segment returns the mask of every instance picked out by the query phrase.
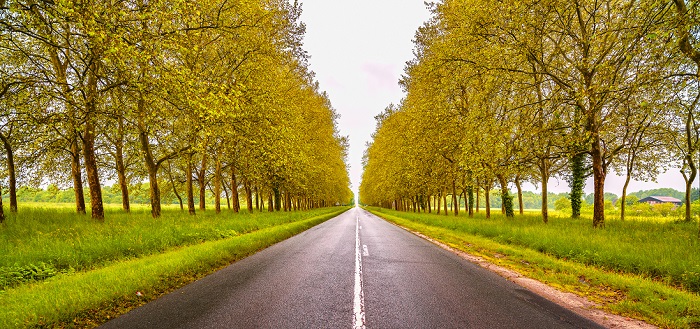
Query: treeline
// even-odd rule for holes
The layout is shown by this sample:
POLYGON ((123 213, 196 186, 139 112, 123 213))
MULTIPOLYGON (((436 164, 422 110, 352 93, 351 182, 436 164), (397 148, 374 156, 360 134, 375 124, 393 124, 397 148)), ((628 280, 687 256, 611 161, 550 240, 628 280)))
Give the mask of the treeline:
POLYGON ((541 188, 542 218, 547 223, 549 198, 547 182, 552 177, 560 177, 569 182, 573 218, 580 216, 585 178, 594 176, 593 227, 604 226, 605 180, 607 173, 614 172, 628 178, 621 192, 623 220, 627 185, 631 179, 650 180, 671 167, 679 167, 686 182, 686 220, 690 220, 690 190, 697 173, 697 157, 700 144, 700 116, 698 112, 700 47, 692 33, 700 26, 700 7, 681 1, 565 1, 561 0, 529 1, 444 0, 430 5, 432 16, 415 34, 415 59, 407 63, 401 84, 408 95, 397 105, 392 105, 376 117, 377 127, 364 158, 364 172, 360 194, 364 203, 399 209, 427 208, 429 202, 442 204, 461 196, 468 201, 468 214, 472 215, 475 201, 482 198, 489 200, 491 188, 500 188, 503 213, 513 217, 514 201, 508 187, 514 185, 520 196, 521 183, 529 180, 541 188))
POLYGON ((218 213, 223 195, 237 212, 241 208, 238 200, 244 200, 251 212, 253 201, 265 201, 269 211, 313 208, 347 202, 352 198, 346 169, 347 139, 339 134, 336 123, 338 116, 314 79, 301 44, 306 27, 299 20, 301 7, 283 0, 235 1, 210 0, 198 1, 37 1, 0 0, 0 139, 2 143, 6 182, 1 186, 9 192, 10 211, 17 211, 17 186, 52 183, 73 190, 77 213, 86 213, 85 192, 89 193, 91 217, 103 221, 103 184, 107 179, 118 182, 123 210, 130 211, 129 185, 147 182, 153 218, 160 216, 163 193, 169 190, 178 200, 183 200, 191 214, 195 214, 195 195, 199 196, 199 209, 206 209, 206 194, 209 189, 218 213))

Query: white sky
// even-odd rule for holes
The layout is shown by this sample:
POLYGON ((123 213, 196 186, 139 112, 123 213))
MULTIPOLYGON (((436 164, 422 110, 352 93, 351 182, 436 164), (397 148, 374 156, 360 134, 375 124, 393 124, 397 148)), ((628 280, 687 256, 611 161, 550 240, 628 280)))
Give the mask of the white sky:
MULTIPOLYGON (((354 1, 324 0, 302 0, 303 6, 302 20, 307 26, 304 47, 311 56, 310 64, 322 89, 327 91, 334 107, 341 116, 339 123, 341 134, 349 136, 350 142, 349 158, 352 187, 356 194, 361 180, 362 170, 362 157, 366 144, 375 128, 375 116, 391 103, 398 103, 404 95, 398 84, 406 61, 412 59, 413 39, 415 31, 430 17, 423 0, 358 0, 354 1)), ((628 192, 664 187, 669 187, 684 191, 683 178, 675 168, 658 178, 658 183, 631 182, 628 192)), ((624 180, 611 173, 606 180, 606 191, 620 195, 624 180)), ((552 179, 549 185, 549 192, 568 192, 569 188, 565 181, 552 179)), ((592 178, 586 185, 586 193, 593 193, 592 178)), ((523 186, 528 190, 535 190, 534 186, 523 186)))

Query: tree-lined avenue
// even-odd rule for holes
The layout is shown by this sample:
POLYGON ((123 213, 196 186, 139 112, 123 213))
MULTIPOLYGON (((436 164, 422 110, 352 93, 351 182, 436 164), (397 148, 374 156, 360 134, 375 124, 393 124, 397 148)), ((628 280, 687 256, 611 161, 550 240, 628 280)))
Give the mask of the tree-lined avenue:
POLYGON ((362 256, 362 285, 367 328, 598 328, 596 324, 573 313, 439 247, 360 209, 356 208, 299 235, 280 243, 105 324, 102 328, 345 328, 353 327, 353 297, 355 257, 355 233, 358 225, 362 256))

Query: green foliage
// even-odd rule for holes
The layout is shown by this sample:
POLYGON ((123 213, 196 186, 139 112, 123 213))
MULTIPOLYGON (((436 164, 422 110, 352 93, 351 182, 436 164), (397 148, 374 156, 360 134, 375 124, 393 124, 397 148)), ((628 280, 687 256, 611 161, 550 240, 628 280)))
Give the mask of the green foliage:
MULTIPOLYGON (((122 314, 182 285, 188 283, 231 263, 334 217, 348 208, 335 208, 301 213, 292 220, 268 221, 266 227, 242 234, 235 234, 230 237, 219 238, 189 246, 159 250, 149 255, 123 258, 118 261, 106 263, 102 266, 57 277, 39 285, 24 285, 7 290, 0 294, 0 304, 5 305, 4 311, 0 313, 0 328, 30 327, 73 327, 85 318, 93 320, 82 326, 95 326, 95 322, 100 323, 122 314), (96 309, 102 317, 95 318, 96 309), (134 296, 137 291, 142 292, 142 296, 134 296)), ((204 220, 210 225, 227 222, 245 220, 257 222, 275 216, 243 217, 232 216, 224 220, 212 216, 204 220)), ((137 220, 152 223, 154 222, 144 210, 137 220)), ((169 227, 176 229, 178 221, 167 221, 169 227)))
POLYGON ((45 280, 58 274, 59 272, 54 266, 40 261, 38 264, 29 264, 22 266, 10 266, 0 267, 0 291, 25 283, 45 280))
POLYGON ((568 198, 564 197, 559 197, 554 203, 554 209, 558 211, 570 211, 571 209, 571 202, 568 198))
POLYGON ((586 174, 585 169, 586 154, 580 153, 573 156, 570 160, 570 168, 571 172, 569 176, 567 176, 567 180, 571 189, 569 196, 571 205, 572 217, 577 219, 581 213, 582 200, 586 174))
POLYGON ((631 206, 635 205, 640 199, 635 195, 627 195, 625 199, 625 201, 626 205, 631 206))
MULTIPOLYGON (((651 266, 658 254, 644 254, 650 250, 654 252, 655 245, 664 245, 664 236, 673 236, 680 231, 692 235, 692 225, 685 224, 680 230, 673 222, 659 226, 659 222, 631 223, 616 221, 611 222, 616 232, 609 234, 599 234, 600 230, 590 232, 590 227, 581 221, 555 217, 550 224, 544 225, 534 215, 524 218, 525 223, 500 220, 485 220, 480 216, 469 222, 452 217, 409 214, 376 209, 370 209, 376 214, 413 231, 417 231, 460 250, 483 257, 488 261, 519 272, 528 277, 555 285, 560 289, 580 295, 597 302, 602 308, 624 316, 641 319, 664 328, 694 328, 700 320, 700 299, 696 293, 682 289, 659 275, 656 269, 648 275, 631 274, 621 271, 611 271, 595 262, 586 261, 587 257, 601 259, 608 257, 617 250, 615 234, 629 233, 622 243, 624 257, 641 260, 651 266), (575 244, 585 249, 586 257, 576 257, 575 244), (646 225, 653 227, 658 231, 648 232, 646 225), (574 243, 569 242, 566 233, 570 233, 574 243), (552 248, 562 250, 560 254, 551 252, 552 248)), ((687 244, 677 249, 684 255, 688 254, 684 249, 689 245, 681 238, 671 237, 671 242, 681 241, 687 244)), ((681 269, 683 278, 697 276, 694 270, 681 269)), ((660 262, 683 262, 683 258, 674 260, 672 255, 666 255, 660 262)), ((636 274, 642 269, 633 264, 630 268, 636 274)), ((663 253, 673 252, 672 248, 663 253)), ((688 283, 696 281, 688 278, 688 283)))
POLYGON ((657 213, 662 216, 667 217, 672 214, 675 209, 677 208, 674 204, 670 203, 663 203, 659 204, 654 204, 653 207, 654 212, 657 213))
POLYGON ((510 218, 514 217, 513 202, 513 196, 507 191, 504 193, 502 193, 503 206, 505 210, 505 215, 510 218))
POLYGON ((628 194, 628 197, 634 195, 640 200, 650 196, 667 196, 676 198, 683 201, 685 196, 684 192, 678 191, 674 189, 670 188, 659 188, 657 189, 647 190, 643 190, 628 194))
POLYGON ((135 207, 130 214, 124 214, 118 207, 106 208, 110 221, 103 223, 87 221, 64 206, 34 208, 26 207, 18 215, 10 215, 0 231, 0 250, 4 250, 0 257, 0 281, 7 287, 34 280, 43 279, 61 272, 85 271, 101 267, 113 262, 159 253, 178 247, 237 236, 262 229, 280 225, 334 212, 339 208, 326 208, 301 212, 250 213, 244 212, 237 214, 227 211, 218 216, 212 211, 199 213, 195 218, 172 207, 166 210, 167 219, 154 220, 150 216, 147 207, 135 207))
POLYGON ((548 224, 543 224, 540 216, 524 216, 515 221, 510 221, 497 217, 488 220, 478 215, 474 220, 466 221, 458 217, 408 213, 372 208, 373 211, 403 218, 414 222, 485 237, 501 243, 523 246, 556 257, 588 265, 592 265, 613 271, 618 271, 666 281, 673 285, 679 285, 692 292, 700 293, 700 255, 695 250, 700 244, 696 238, 696 223, 644 221, 607 221, 606 230, 596 230, 584 221, 565 218, 552 218, 548 224))

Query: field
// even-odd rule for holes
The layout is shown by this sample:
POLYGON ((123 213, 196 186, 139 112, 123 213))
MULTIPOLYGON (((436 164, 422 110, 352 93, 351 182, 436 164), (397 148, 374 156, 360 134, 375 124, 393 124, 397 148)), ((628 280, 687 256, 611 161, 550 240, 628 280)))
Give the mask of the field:
POLYGON ((343 207, 327 208, 301 212, 246 213, 235 214, 224 210, 219 216, 210 210, 191 216, 177 208, 167 208, 160 219, 151 219, 148 207, 140 207, 125 215, 117 206, 108 208, 105 223, 93 221, 87 216, 75 215, 70 205, 36 204, 28 205, 20 204, 20 214, 10 216, 0 228, 0 299, 0 327, 64 326, 68 325, 91 326, 117 315, 214 270, 329 219, 348 208, 343 207))
POLYGON ((691 328, 700 326, 700 256, 697 224, 671 221, 666 218, 620 221, 609 218, 604 229, 593 229, 590 218, 574 219, 562 216, 551 216, 549 224, 543 224, 541 218, 533 213, 509 219, 497 214, 486 220, 481 213, 472 218, 420 213, 399 212, 380 208, 369 208, 372 212, 411 230, 420 232, 454 247, 486 258, 495 263, 517 270, 525 275, 541 280, 561 289, 574 292, 590 298, 612 312, 645 320, 662 327, 691 328))

